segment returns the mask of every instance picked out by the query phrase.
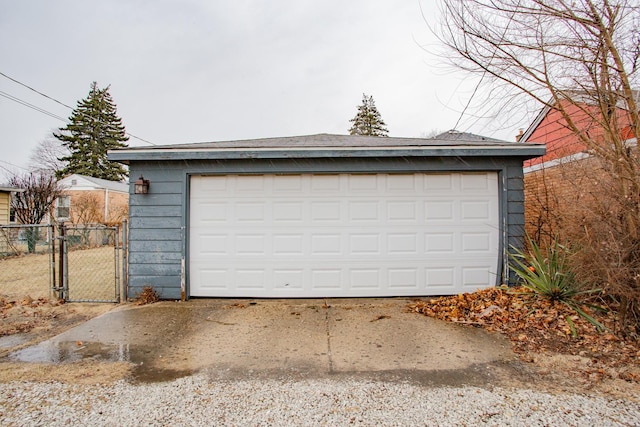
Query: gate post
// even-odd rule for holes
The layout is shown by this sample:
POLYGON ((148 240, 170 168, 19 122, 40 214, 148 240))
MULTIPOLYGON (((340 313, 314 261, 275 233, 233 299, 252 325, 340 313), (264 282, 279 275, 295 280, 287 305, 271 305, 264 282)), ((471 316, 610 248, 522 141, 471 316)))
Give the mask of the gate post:
POLYGON ((113 230, 115 235, 114 236, 114 268, 115 272, 116 292, 116 299, 119 304, 122 300, 121 291, 121 283, 119 257, 119 250, 121 250, 119 239, 119 227, 120 226, 116 225, 113 230))
POLYGON ((50 288, 49 297, 51 298, 55 296, 57 297, 56 293, 57 289, 56 280, 56 230, 55 223, 51 223, 49 226, 49 246, 51 275, 50 276, 50 288))
POLYGON ((121 281, 120 297, 122 302, 123 297, 125 302, 128 301, 128 284, 129 286, 128 277, 128 222, 126 218, 122 222, 122 269, 121 281))
POLYGON ((66 301, 68 298, 68 290, 67 251, 66 228, 64 222, 59 222, 59 237, 60 241, 59 250, 59 267, 58 294, 58 298, 66 301))

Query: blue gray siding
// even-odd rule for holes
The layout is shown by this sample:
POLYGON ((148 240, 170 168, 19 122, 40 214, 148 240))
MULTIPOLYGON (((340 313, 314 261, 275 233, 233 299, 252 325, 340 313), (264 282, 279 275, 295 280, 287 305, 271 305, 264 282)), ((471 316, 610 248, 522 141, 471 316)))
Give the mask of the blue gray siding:
POLYGON ((145 286, 153 286, 163 299, 180 299, 181 295, 182 258, 188 259, 186 240, 188 236, 188 181, 190 175, 213 174, 278 173, 367 173, 473 171, 495 171, 499 173, 501 188, 501 215, 502 219, 501 242, 503 257, 501 270, 505 272, 506 252, 510 246, 522 247, 524 231, 524 205, 522 157, 446 157, 326 158, 282 159, 184 160, 130 161, 130 174, 132 182, 142 174, 150 183, 149 195, 133 195, 133 183, 130 190, 129 255, 129 297, 134 297, 145 286))
POLYGON ((133 195, 133 183, 130 190, 129 250, 129 297, 134 297, 146 286, 153 286, 163 299, 178 299, 182 296, 180 291, 181 271, 181 259, 183 255, 183 242, 184 204, 185 200, 183 186, 185 174, 181 167, 169 162, 165 164, 153 164, 139 163, 131 166, 130 175, 133 181, 141 174, 152 183, 148 195, 133 195))

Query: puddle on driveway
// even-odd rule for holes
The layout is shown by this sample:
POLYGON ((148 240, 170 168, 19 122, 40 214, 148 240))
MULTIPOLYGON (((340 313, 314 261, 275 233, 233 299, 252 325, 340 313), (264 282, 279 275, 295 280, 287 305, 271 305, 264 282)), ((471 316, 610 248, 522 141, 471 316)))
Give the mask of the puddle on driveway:
POLYGON ((0 349, 9 349, 20 345, 25 343, 29 340, 29 336, 26 334, 16 334, 12 335, 8 335, 0 337, 0 349))
POLYGON ((96 342, 54 341, 47 341, 11 353, 6 357, 13 362, 40 363, 52 363, 57 364, 74 362, 82 360, 89 360, 113 362, 130 362, 135 366, 132 372, 132 381, 142 383, 148 383, 169 381, 193 374, 193 370, 175 370, 154 368, 151 358, 152 350, 125 344, 108 344, 96 342))
POLYGON ((39 344, 19 350, 10 354, 8 358, 13 361, 33 363, 61 363, 78 361, 84 359, 89 359, 118 362, 126 361, 127 362, 132 361, 130 349, 129 345, 121 344, 109 346, 102 343, 92 342, 85 343, 64 341, 60 342, 45 341, 39 344))

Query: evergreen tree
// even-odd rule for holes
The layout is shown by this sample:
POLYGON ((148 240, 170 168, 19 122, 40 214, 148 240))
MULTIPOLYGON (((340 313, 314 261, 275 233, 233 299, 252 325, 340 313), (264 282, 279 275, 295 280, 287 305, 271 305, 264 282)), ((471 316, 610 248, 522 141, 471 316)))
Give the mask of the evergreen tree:
POLYGON ((375 105, 373 97, 363 94, 362 104, 357 107, 358 112, 354 118, 350 120, 353 124, 349 130, 350 135, 362 135, 386 137, 388 136, 388 130, 385 126, 387 125, 382 119, 380 114, 375 105))
POLYGON ((56 172, 56 176, 60 178, 75 173, 110 180, 119 181, 127 177, 127 171, 121 164, 107 160, 107 150, 126 147, 127 138, 121 118, 116 115, 116 107, 109 93, 109 86, 103 89, 98 88, 97 82, 93 82, 88 97, 78 102, 69 119, 69 123, 63 128, 59 128, 60 133, 54 133, 54 137, 61 141, 63 146, 69 150, 69 155, 59 158, 67 165, 56 172))

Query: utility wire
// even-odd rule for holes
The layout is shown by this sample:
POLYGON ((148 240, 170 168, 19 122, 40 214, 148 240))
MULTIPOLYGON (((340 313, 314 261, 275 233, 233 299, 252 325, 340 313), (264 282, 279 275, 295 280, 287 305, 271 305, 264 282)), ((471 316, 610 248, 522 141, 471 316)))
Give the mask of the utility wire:
MULTIPOLYGON (((3 160, 0 160, 0 163, 3 163, 12 167, 13 167, 27 171, 30 170, 24 167, 20 166, 19 166, 3 160)), ((0 164, 0 168, 3 169, 8 172, 14 172, 12 171, 1 165, 0 164)))
MULTIPOLYGON (((15 102, 33 109, 41 113, 60 120, 66 123, 66 119, 56 115, 55 114, 36 106, 7 93, 0 91, 0 95, 15 102)), ((30 86, 19 81, 1 72, 0 75, 32 91, 73 111, 73 107, 66 104, 35 89, 30 86)), ((154 146, 157 144, 137 136, 129 132, 125 131, 128 136, 154 146)))
POLYGON ((65 121, 65 119, 48 111, 27 102, 21 99, 0 90, 0 96, 8 99, 27 107, 56 119, 60 120, 65 121))
POLYGON ((0 71, 0 75, 1 75, 10 80, 36 93, 61 105, 67 108, 72 109, 74 109, 68 105, 61 102, 25 84, 1 72, 0 71))

